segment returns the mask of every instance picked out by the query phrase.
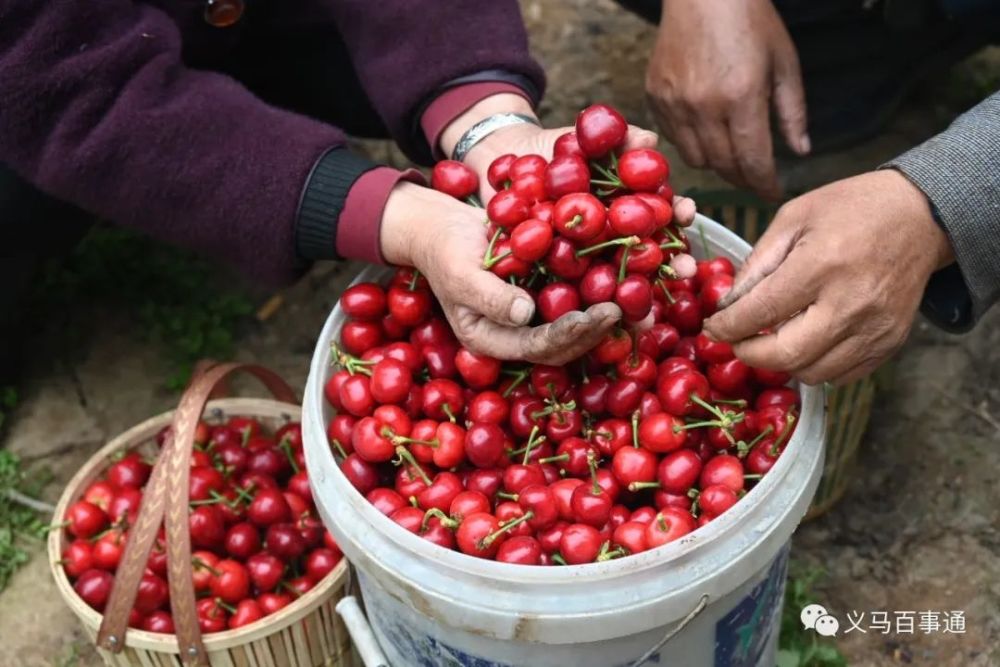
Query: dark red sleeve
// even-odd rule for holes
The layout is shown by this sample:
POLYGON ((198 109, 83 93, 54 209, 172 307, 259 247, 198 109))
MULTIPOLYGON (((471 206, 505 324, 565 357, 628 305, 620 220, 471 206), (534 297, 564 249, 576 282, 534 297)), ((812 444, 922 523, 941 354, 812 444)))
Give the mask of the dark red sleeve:
POLYGON ((401 180, 424 184, 425 180, 418 170, 411 169, 404 172, 388 167, 378 167, 363 174, 350 189, 343 210, 340 214, 336 235, 336 250, 338 255, 349 258, 362 260, 374 263, 384 263, 380 247, 380 228, 383 209, 393 187, 401 180))
POLYGON ((451 157, 442 154, 438 145, 441 133, 455 119, 481 100, 496 94, 516 94, 526 99, 530 103, 534 102, 524 89, 509 83, 493 82, 481 82, 462 85, 445 91, 427 106, 421 117, 421 127, 436 161, 451 157))
POLYGON ((155 237, 233 261, 257 278, 278 281, 294 277, 302 265, 295 252, 295 219, 303 187, 319 157, 344 141, 344 135, 334 127, 267 105, 230 77, 185 67, 181 57, 182 38, 173 20, 157 8, 127 0, 90 0, 83 2, 0 0, 0 161, 45 192, 119 224, 141 228, 155 237))

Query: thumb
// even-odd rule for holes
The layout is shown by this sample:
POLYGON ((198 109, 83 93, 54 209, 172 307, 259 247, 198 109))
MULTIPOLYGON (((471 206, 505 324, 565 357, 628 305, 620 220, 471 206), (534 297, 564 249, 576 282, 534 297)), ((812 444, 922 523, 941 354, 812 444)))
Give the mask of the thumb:
MULTIPOLYGON (((725 309, 747 294, 766 277, 776 271, 790 251, 794 244, 796 236, 795 228, 787 225, 772 224, 758 241, 735 277, 732 289, 719 301, 719 310, 725 309)), ((774 222, 779 223, 777 217, 774 222)))
POLYGON ((773 89, 773 101, 781 132, 787 144, 800 156, 808 154, 812 148, 807 129, 807 115, 805 95, 798 58, 794 45, 778 52, 775 62, 773 89))
POLYGON ((658 136, 655 132, 629 124, 623 149, 628 150, 646 148, 655 148, 658 141, 658 136))
POLYGON ((470 273, 462 290, 464 305, 480 313, 493 322, 506 326, 526 326, 531 320, 535 311, 534 301, 527 292, 504 281, 491 272, 480 269, 470 273))

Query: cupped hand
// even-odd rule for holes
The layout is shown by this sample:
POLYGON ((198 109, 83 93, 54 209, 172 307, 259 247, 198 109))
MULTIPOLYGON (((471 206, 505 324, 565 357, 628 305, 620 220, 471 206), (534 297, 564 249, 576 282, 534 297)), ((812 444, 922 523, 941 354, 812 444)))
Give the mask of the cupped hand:
POLYGON ((934 221, 925 195, 899 172, 884 170, 839 181, 793 200, 782 207, 736 277, 732 291, 721 301, 722 309, 705 322, 705 331, 713 338, 733 343, 736 355, 750 365, 790 372, 809 385, 827 381, 843 383, 865 376, 898 349, 906 339, 930 275, 954 260, 947 237, 934 221), (757 335, 767 329, 774 333, 757 335))
POLYGON ((585 311, 568 313, 552 323, 529 327, 535 308, 532 297, 522 289, 509 284, 483 268, 482 261, 487 246, 484 212, 433 190, 403 182, 393 189, 383 214, 381 237, 383 255, 391 263, 416 266, 426 277, 458 339, 471 350, 506 360, 522 360, 553 365, 563 364, 587 353, 612 329, 621 316, 620 308, 611 303, 598 304, 585 311))
MULTIPOLYGON (((506 154, 522 155, 537 154, 548 160, 552 159, 554 146, 557 139, 564 134, 574 131, 573 127, 545 129, 529 124, 522 124, 503 128, 491 134, 470 151, 464 162, 480 176, 480 197, 483 202, 488 202, 495 192, 488 182, 486 175, 490 163, 499 156, 506 154)), ((623 149, 655 148, 657 143, 657 134, 630 124, 623 149)), ((675 196, 672 203, 675 222, 681 226, 688 226, 693 222, 696 212, 695 202, 687 197, 675 196)))
POLYGON ((773 102, 782 134, 790 148, 802 156, 810 151, 810 142, 806 127, 806 108, 797 52, 781 19, 770 0, 748 0, 736 3, 725 0, 684 0, 666 3, 656 42, 649 61, 646 80, 647 95, 661 129, 691 167, 709 167, 737 186, 751 188, 762 196, 774 200, 782 194, 775 169, 769 119, 769 105, 773 102))

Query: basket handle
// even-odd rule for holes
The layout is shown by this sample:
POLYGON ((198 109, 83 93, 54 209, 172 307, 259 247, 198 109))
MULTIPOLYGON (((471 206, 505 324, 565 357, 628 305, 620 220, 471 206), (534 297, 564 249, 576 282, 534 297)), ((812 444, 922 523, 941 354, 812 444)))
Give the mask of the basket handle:
POLYGON ((213 390, 234 372, 245 371, 259 379, 277 400, 294 404, 298 402, 295 393, 283 379, 272 371, 254 364, 224 363, 204 366, 185 391, 173 416, 167 438, 144 494, 136 523, 130 532, 97 638, 98 645, 115 654, 124 648, 129 614, 138 592, 139 583, 161 522, 165 524, 171 608, 182 662, 186 665, 209 665, 197 619, 195 595, 193 587, 188 513, 190 461, 197 425, 213 390))

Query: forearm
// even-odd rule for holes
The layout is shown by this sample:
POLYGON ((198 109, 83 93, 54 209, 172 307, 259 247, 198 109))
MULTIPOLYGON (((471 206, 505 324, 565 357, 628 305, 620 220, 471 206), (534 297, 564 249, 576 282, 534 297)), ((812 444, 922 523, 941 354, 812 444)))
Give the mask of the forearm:
POLYGON ((900 171, 925 194, 935 209, 939 222, 948 235, 962 279, 952 269, 935 275, 930 283, 923 310, 942 327, 957 331, 969 329, 1000 297, 1000 236, 996 232, 1000 227, 1000 93, 996 93, 960 117, 945 131, 885 165, 900 171))

